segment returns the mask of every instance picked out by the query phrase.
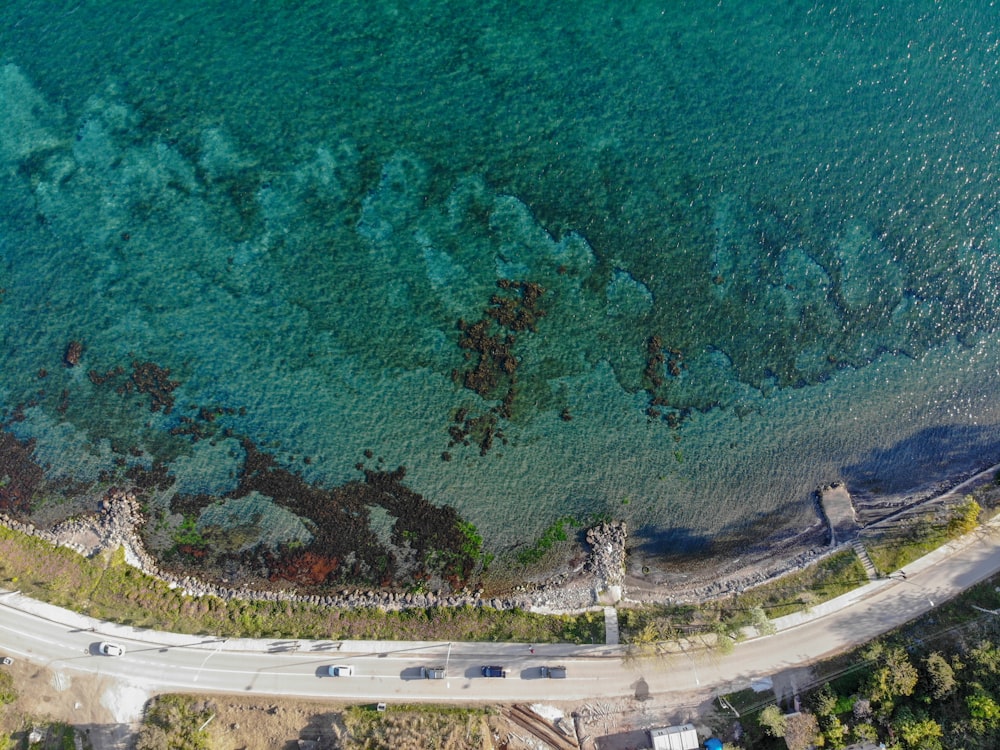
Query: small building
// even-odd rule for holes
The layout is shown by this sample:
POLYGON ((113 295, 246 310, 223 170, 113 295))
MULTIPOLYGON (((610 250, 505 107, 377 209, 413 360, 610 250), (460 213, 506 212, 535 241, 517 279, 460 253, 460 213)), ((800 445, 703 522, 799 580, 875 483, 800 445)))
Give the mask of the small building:
POLYGON ((659 728, 648 730, 653 750, 699 750, 700 744, 696 730, 693 724, 687 724, 676 726, 659 728))

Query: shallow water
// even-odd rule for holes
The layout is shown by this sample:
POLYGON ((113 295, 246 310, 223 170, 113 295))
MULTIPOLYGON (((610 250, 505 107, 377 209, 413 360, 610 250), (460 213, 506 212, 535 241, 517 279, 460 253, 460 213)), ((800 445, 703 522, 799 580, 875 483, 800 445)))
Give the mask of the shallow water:
POLYGON ((0 242, 4 363, 0 396, 13 433, 34 439, 51 476, 94 477, 120 454, 133 463, 167 462, 179 491, 223 493, 233 487, 243 454, 236 438, 194 441, 171 433, 205 408, 219 412, 213 423, 249 437, 313 481, 331 486, 354 478, 367 449, 387 467, 407 466, 407 483, 436 503, 454 504, 498 550, 530 540, 559 515, 626 517, 653 550, 694 550, 722 538, 735 548, 764 529, 797 528, 815 522, 809 492, 837 478, 859 493, 906 493, 994 461, 1000 454, 996 298, 1000 275, 997 172, 997 13, 973 2, 909 4, 906 11, 875 3, 650 3, 554 3, 543 9, 506 3, 258 3, 244 7, 180 0, 167 4, 7 2, 0 11, 0 242), (513 337, 517 385, 508 412, 493 412, 510 385, 505 378, 484 398, 461 384, 479 355, 465 360, 458 323, 487 319, 493 295, 519 301, 519 292, 496 287, 503 278, 542 286, 534 327, 491 329, 513 337), (169 368, 175 403, 169 414, 135 393, 117 394, 136 360, 169 368), (503 435, 489 448, 448 444, 458 410, 471 418, 492 415, 503 435), (78 367, 61 363, 70 340, 84 346, 78 367), (652 336, 663 360, 649 361, 652 336))

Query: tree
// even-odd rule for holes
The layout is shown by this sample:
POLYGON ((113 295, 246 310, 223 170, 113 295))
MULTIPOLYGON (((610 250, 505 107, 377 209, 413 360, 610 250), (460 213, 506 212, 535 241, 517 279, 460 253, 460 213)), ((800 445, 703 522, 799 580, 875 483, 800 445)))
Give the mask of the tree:
POLYGON ((990 642, 984 640, 969 652, 969 663, 976 678, 988 683, 995 682, 997 676, 1000 672, 1000 650, 990 642))
POLYGON ((862 722, 854 725, 851 731, 853 741, 857 743, 865 743, 863 742, 873 743, 877 741, 878 735, 875 726, 867 722, 862 722))
POLYGON ((763 730, 769 735, 773 737, 780 738, 785 736, 787 725, 786 718, 779 707, 775 704, 770 704, 761 711, 758 717, 758 723, 763 730))
POLYGON ((993 697, 981 688, 966 698, 966 704, 971 720, 971 724, 974 730, 981 734, 1000 726, 1000 707, 993 697))
POLYGON ((824 719, 821 733, 824 741, 823 746, 838 750, 846 746, 846 736, 848 732, 848 727, 844 725, 836 715, 830 715, 824 719))
POLYGON ((957 683, 953 666, 938 652, 933 652, 924 659, 924 665, 927 672, 930 694, 934 699, 939 700, 950 694, 955 690, 957 683))
POLYGON ((776 633, 776 626, 771 622, 762 606, 758 605, 751 608, 749 613, 751 618, 751 624, 757 630, 758 634, 764 636, 776 633))
POLYGON ((659 651, 660 633, 654 622, 645 622, 641 629, 630 633, 628 648, 625 655, 626 661, 632 661, 657 655, 659 651))
POLYGON ((828 682, 812 695, 810 701, 815 714, 822 719, 828 717, 833 716, 837 702, 837 694, 828 682))
POLYGON ((852 710, 855 719, 866 721, 871 718, 873 714, 870 700, 866 698, 858 698, 854 703, 852 710))
POLYGON ((712 634, 714 634, 714 639, 703 640, 709 648, 714 648, 719 654, 726 655, 732 653, 735 648, 736 641, 739 637, 739 629, 735 627, 730 623, 723 620, 717 620, 711 627, 712 634))
POLYGON ((877 642, 864 652, 865 656, 878 664, 865 681, 865 691, 872 702, 881 704, 883 709, 890 712, 896 698, 912 695, 918 682, 919 675, 905 650, 898 646, 887 646, 877 642))
POLYGON ((789 750, 805 750, 815 744, 820 731, 816 716, 811 713, 803 711, 792 715, 785 716, 785 730, 784 739, 789 750))
POLYGON ((904 706, 898 712, 891 725, 908 750, 941 750, 942 746, 940 739, 943 735, 943 730, 940 724, 921 711, 915 712, 904 706))
POLYGON ((952 517, 948 524, 948 530, 952 535, 957 536, 971 532, 978 526, 981 507, 971 495, 966 495, 961 504, 954 509, 952 517))
POLYGON ((810 703, 816 715, 823 739, 823 746, 834 748, 843 747, 845 743, 844 739, 847 729, 842 723, 836 714, 838 695, 829 683, 825 683, 820 689, 814 692, 810 699, 810 703))

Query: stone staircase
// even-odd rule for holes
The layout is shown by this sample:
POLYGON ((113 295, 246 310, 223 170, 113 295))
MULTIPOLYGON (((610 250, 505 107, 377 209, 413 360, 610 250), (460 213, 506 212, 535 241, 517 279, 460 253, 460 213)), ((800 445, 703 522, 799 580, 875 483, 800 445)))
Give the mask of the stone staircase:
POLYGON ((860 539, 856 538, 850 543, 858 556, 867 574, 868 580, 875 580, 879 578, 878 572, 869 556, 865 547, 860 539))

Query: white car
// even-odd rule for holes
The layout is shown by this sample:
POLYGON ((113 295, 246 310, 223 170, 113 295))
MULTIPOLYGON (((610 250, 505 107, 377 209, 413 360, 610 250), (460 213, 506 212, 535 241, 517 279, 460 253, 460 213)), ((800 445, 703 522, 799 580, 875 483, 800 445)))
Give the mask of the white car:
POLYGON ((354 672, 354 667, 351 665, 337 665, 335 666, 329 666, 327 670, 328 675, 336 677, 353 676, 354 672))
POLYGON ((99 649, 100 653, 109 656, 114 656, 119 657, 124 655, 125 651, 124 647, 118 644, 107 642, 100 642, 99 649))

